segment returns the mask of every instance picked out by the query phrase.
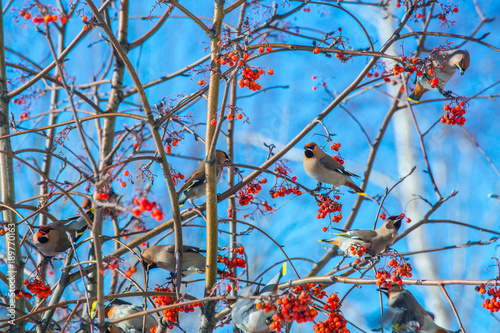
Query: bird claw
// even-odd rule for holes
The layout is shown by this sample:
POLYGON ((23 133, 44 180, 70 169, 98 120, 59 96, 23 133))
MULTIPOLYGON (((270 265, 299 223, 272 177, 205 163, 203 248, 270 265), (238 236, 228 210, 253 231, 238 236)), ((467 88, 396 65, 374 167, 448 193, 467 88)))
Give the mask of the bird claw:
POLYGON ((452 91, 443 91, 442 94, 444 97, 448 98, 452 98, 452 91))

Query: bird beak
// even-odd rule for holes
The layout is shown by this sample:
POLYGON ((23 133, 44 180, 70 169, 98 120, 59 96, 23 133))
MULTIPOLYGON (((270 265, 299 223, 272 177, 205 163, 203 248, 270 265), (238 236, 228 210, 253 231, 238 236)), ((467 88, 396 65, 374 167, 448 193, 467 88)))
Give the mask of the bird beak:
POLYGON ((461 75, 463 76, 465 71, 464 70, 462 67, 460 67, 458 68, 461 75))

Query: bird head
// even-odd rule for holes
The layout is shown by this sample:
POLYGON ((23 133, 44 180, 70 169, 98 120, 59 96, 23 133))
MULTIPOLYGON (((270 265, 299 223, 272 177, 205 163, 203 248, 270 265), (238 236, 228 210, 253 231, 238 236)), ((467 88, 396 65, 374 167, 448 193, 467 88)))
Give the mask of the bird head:
POLYGON ((460 50, 454 57, 456 61, 454 63, 455 67, 459 70, 460 74, 463 75, 466 69, 469 67, 470 63, 470 56, 468 51, 467 50, 463 51, 460 50))
POLYGON ((35 236, 38 242, 43 244, 47 243, 50 240, 49 231, 51 231, 45 228, 40 228, 38 232, 37 232, 35 236))
POLYGON ((147 250, 152 248, 145 248, 141 253, 141 262, 146 273, 150 270, 158 267, 156 263, 154 262, 153 255, 153 254, 147 250))
POLYGON ((306 158, 311 158, 315 156, 317 150, 317 146, 318 147, 316 143, 310 142, 312 143, 306 143, 308 144, 304 145, 304 154, 306 158))
POLYGON ((385 227, 388 229, 394 229, 398 230, 400 229, 402 220, 405 216, 404 214, 399 214, 401 215, 396 215, 388 217, 385 223, 385 227))
POLYGON ((141 262, 146 273, 150 272, 148 271, 150 270, 158 267, 157 264, 150 260, 143 257, 142 258, 141 262))
POLYGON ((231 160, 229 157, 224 151, 220 150, 216 150, 216 157, 217 165, 231 164, 231 160))

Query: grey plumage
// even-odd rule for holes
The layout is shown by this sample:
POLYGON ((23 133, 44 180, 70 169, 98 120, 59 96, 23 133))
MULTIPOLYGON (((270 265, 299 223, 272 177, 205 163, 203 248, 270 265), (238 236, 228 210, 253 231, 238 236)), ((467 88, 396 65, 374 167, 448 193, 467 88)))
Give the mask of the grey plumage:
POLYGON ((341 233, 336 233, 337 237, 321 240, 319 242, 328 242, 336 245, 344 252, 349 253, 347 250, 353 245, 358 244, 367 248, 367 254, 373 256, 384 251, 388 246, 392 245, 394 240, 397 236, 403 217, 403 215, 395 215, 387 218, 383 225, 377 229, 373 230, 347 230, 337 229, 344 231, 341 233))
MULTIPOLYGON (((109 333, 119 333, 123 332, 128 333, 149 333, 150 329, 157 326, 157 322, 151 314, 147 314, 147 315, 122 321, 109 327, 109 333), (145 321, 145 326, 143 331, 144 319, 145 321)), ((115 299, 106 306, 105 307, 105 317, 111 320, 120 319, 139 312, 143 311, 142 307, 134 305, 128 302, 119 299, 115 299)), ((97 302, 94 302, 92 312, 94 317, 96 316, 97 308, 96 309, 97 302)))
POLYGON ((348 171, 337 161, 332 157, 327 154, 315 143, 311 142, 304 146, 304 153, 303 166, 305 171, 308 176, 319 182, 332 185, 332 187, 337 188, 342 185, 346 186, 352 189, 360 195, 365 195, 367 194, 352 181, 351 177, 358 177, 358 176, 348 171))
MULTIPOLYGON (((144 267, 148 270, 156 268, 160 268, 174 273, 176 261, 175 252, 175 245, 154 245, 144 249, 141 253, 141 257, 143 261, 144 267)), ((201 253, 206 251, 194 246, 183 245, 182 268, 182 275, 185 276, 196 273, 204 273, 206 265, 206 258, 201 253)))
POLYGON ((401 285, 393 285, 391 289, 378 289, 387 295, 389 299, 389 307, 382 320, 383 327, 392 326, 393 332, 402 333, 451 333, 451 331, 445 329, 435 324, 433 315, 428 312, 422 307, 411 293, 403 288, 401 285))
MULTIPOLYGON (((231 313, 233 322, 238 328, 244 332, 251 333, 269 333, 269 319, 273 316, 274 312, 273 311, 265 313, 261 310, 256 310, 256 304, 260 301, 253 299, 247 299, 239 298, 234 305, 231 313)), ((282 276, 286 274, 286 262, 280 270, 266 285, 262 290, 257 289, 253 290, 250 286, 243 289, 239 296, 267 296, 276 295, 278 292, 277 287, 282 276)))
POLYGON ((430 90, 442 92, 441 93, 446 96, 448 95, 444 90, 445 86, 458 69, 462 76, 470 63, 470 56, 467 50, 454 50, 438 51, 436 50, 428 55, 426 59, 431 59, 432 66, 434 69, 434 75, 429 75, 426 73, 417 78, 415 90, 410 95, 408 99, 414 102, 418 102, 424 93, 430 90), (432 86, 431 81, 435 76, 438 80, 438 84, 434 87, 432 86))

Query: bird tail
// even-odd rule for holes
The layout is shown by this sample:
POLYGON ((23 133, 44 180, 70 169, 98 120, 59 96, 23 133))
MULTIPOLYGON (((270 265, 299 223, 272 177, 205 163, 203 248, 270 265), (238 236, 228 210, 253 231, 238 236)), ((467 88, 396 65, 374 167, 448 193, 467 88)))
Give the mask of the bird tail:
POLYGON ((278 293, 278 288, 279 282, 282 276, 286 275, 286 262, 285 262, 280 269, 280 270, 266 285, 260 292, 261 295, 265 293, 268 293, 272 291, 273 296, 274 295, 278 293))
POLYGON ((428 90, 424 88, 417 82, 416 86, 413 92, 408 96, 408 100, 413 102, 415 103, 419 103, 420 99, 424 93, 428 91, 428 90))
POLYGON ((338 240, 335 238, 331 239, 327 239, 319 240, 319 242, 325 242, 333 244, 339 247, 340 247, 342 243, 338 240))
POLYGON ((362 196, 366 196, 367 194, 360 188, 355 184, 352 182, 348 181, 343 185, 347 186, 353 190, 358 194, 362 196))
POLYGON ((185 203, 187 201, 187 197, 183 191, 179 196, 178 203, 179 203, 179 207, 182 207, 185 203))

